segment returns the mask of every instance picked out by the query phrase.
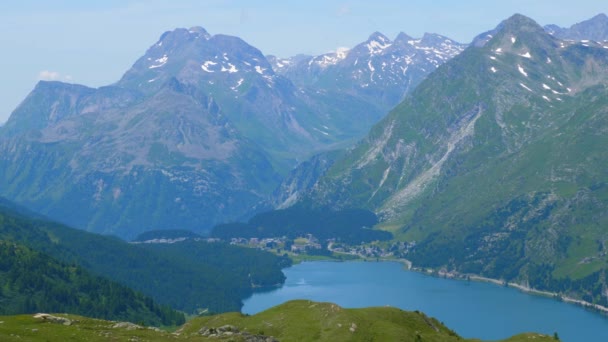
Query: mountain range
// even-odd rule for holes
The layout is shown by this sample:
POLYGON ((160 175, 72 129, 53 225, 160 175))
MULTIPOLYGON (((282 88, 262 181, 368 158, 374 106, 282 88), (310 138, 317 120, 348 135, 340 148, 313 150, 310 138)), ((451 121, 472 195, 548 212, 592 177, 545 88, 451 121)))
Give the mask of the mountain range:
POLYGON ((417 41, 401 34, 393 43, 378 32, 343 56, 343 61, 321 71, 314 69, 311 73, 341 80, 321 88, 304 79, 288 78, 290 73, 298 73, 297 67, 280 69, 274 58, 268 59, 257 49, 237 37, 210 34, 200 27, 168 31, 114 84, 96 89, 74 84, 40 81, 0 130, 0 194, 59 221, 85 230, 131 238, 146 230, 183 229, 204 232, 217 223, 235 220, 267 206, 266 201, 285 175, 297 163, 318 152, 343 147, 358 139, 417 83, 439 65, 460 51, 462 46, 446 38, 429 34, 417 41), (371 81, 351 89, 342 87, 358 74, 371 81), (385 92, 386 101, 378 102, 375 96, 385 92), (353 59, 365 64, 362 70, 353 59), (403 81, 409 86, 394 87, 403 81))
MULTIPOLYGON (((281 184, 273 194, 269 202, 274 208, 283 208, 292 205, 298 201, 305 192, 312 188, 321 175, 332 165, 338 155, 342 154, 345 149, 340 149, 315 155, 305 162, 301 163, 295 168, 282 180, 281 184)), ((592 18, 573 25, 569 28, 563 28, 556 25, 545 25, 544 30, 555 38, 569 40, 569 44, 576 41, 586 46, 592 45, 599 41, 603 46, 608 39, 608 20, 605 14, 600 14, 592 18)), ((481 34, 474 38, 471 44, 477 46, 483 46, 500 28, 500 24, 497 28, 481 34)), ((441 37, 436 35, 426 34, 422 39, 414 40, 408 40, 409 44, 420 43, 430 36, 441 37)), ((291 58, 297 62, 307 56, 300 56, 291 58)), ((466 46, 455 43, 456 48, 463 48, 466 46)), ((422 48, 423 53, 428 54, 428 49, 422 48)), ((402 32, 398 37, 406 37, 402 32)), ((315 86, 320 86, 321 82, 317 82, 315 86)), ((389 106, 389 110, 395 106, 389 106)), ((356 83, 354 77, 352 82, 356 83)), ((449 39, 444 41, 448 43, 449 39)))
POLYGON ((379 107, 384 113, 403 100, 404 96, 412 90, 432 71, 445 62, 462 52, 466 46, 441 35, 426 33, 421 39, 414 39, 401 31, 393 41, 379 32, 374 32, 366 41, 350 49, 341 49, 337 51, 317 56, 298 56, 282 59, 271 56, 269 58, 276 72, 287 77, 300 87, 328 93, 344 92, 365 100, 379 107))

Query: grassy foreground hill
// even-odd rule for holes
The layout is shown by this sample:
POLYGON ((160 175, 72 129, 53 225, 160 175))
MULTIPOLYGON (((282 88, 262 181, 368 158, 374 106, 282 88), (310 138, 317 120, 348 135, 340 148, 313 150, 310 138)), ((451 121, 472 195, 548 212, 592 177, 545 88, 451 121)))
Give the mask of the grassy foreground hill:
MULTIPOLYGON (((464 339, 435 319, 418 312, 408 312, 389 307, 381 307, 357 309, 345 309, 333 304, 299 300, 288 302, 252 316, 243 315, 239 313, 230 313, 213 316, 195 318, 173 333, 143 327, 130 324, 98 320, 68 315, 58 315, 70 320, 70 325, 56 324, 28 315, 0 317, 0 338, 4 341, 42 341, 73 340, 101 341, 112 340, 140 340, 155 341, 176 340, 251 341, 436 341, 479 341, 474 339, 464 339)), ((533 333, 527 333, 512 337, 504 341, 512 342, 533 340, 537 342, 554 341, 550 336, 533 333)))

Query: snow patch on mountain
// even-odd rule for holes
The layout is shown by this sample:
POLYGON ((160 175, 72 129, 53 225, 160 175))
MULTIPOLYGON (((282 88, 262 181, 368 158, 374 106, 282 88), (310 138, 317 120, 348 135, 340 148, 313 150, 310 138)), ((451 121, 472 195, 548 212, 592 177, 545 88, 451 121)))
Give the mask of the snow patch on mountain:
POLYGON ((238 80, 236 85, 230 88, 234 91, 238 91, 237 89, 241 86, 244 81, 244 79, 242 78, 238 80))
POLYGON ((255 67, 255 71, 258 73, 263 75, 265 70, 267 69, 260 67, 262 66, 256 65, 255 67))
POLYGON ((375 70, 375 69, 372 64, 372 60, 368 61, 368 67, 371 72, 370 77, 370 81, 373 81, 373 77, 375 70))
POLYGON ((326 136, 329 136, 329 133, 326 132, 317 128, 313 127, 313 131, 314 130, 321 133, 326 136))
POLYGON ((209 73, 213 73, 215 71, 209 69, 210 66, 217 65, 217 63, 212 61, 205 61, 201 66, 201 68, 205 71, 209 73))
POLYGON ((233 64, 229 63, 228 64, 229 68, 222 66, 221 71, 224 72, 235 73, 239 71, 233 64))
POLYGON ((382 39, 383 40, 379 41, 374 40, 370 42, 366 45, 371 55, 382 53, 382 51, 391 46, 392 44, 386 40, 382 39))
POLYGON ((278 68, 282 68, 291 65, 292 63, 290 59, 277 59, 276 64, 275 64, 278 68))
POLYGON ((529 87, 522 83, 519 83, 520 86, 527 90, 531 92, 533 92, 532 89, 529 88, 529 87))
POLYGON ((530 59, 532 58, 531 54, 528 52, 527 52, 523 54, 519 54, 519 56, 530 59))
MULTIPOLYGON (((350 49, 343 47, 339 47, 335 52, 331 52, 311 58, 308 64, 310 66, 314 64, 322 68, 323 68, 337 64, 343 60, 348 56, 350 49)), ((280 69, 284 66, 279 64, 278 60, 276 64, 280 69)), ((292 64, 290 60, 283 60, 288 62, 282 64, 292 64)))
POLYGON ((528 74, 527 73, 522 66, 518 64, 518 71, 523 75, 527 77, 528 77, 528 74))
POLYGON ((336 50, 336 54, 337 58, 342 59, 346 58, 350 49, 345 47, 341 47, 336 50))
POLYGON ((380 95, 382 103, 388 107, 393 107, 427 75, 441 65, 463 51, 467 46, 440 35, 426 33, 422 39, 414 39, 401 32, 393 41, 382 34, 375 32, 366 41, 359 44, 350 49, 340 48, 335 51, 316 56, 299 55, 286 59, 280 59, 272 56, 268 58, 273 70, 279 74, 288 78, 298 87, 306 87, 317 86, 327 90, 350 88, 364 97, 380 95))
POLYGON ((166 64, 168 60, 168 56, 166 54, 162 57, 160 58, 155 60, 156 63, 159 63, 149 66, 149 69, 152 69, 161 67, 165 65, 166 64))

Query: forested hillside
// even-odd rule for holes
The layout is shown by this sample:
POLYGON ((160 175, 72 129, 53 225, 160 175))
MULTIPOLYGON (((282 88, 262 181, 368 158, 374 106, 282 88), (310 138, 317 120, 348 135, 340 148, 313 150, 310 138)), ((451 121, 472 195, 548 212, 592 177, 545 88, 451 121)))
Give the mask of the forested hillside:
POLYGON ((100 277, 94 276, 79 266, 62 263, 49 256, 10 241, 0 240, 0 315, 42 312, 66 312, 98 318, 116 320, 123 320, 158 326, 165 325, 182 325, 185 321, 184 315, 173 310, 169 307, 156 304, 150 297, 144 296, 124 286, 100 277))
POLYGON ((47 254, 65 263, 79 265, 96 275, 103 276, 142 292, 162 304, 188 312, 203 310, 214 312, 237 311, 241 306, 241 300, 251 294, 255 287, 274 286, 283 282, 284 278, 281 268, 290 265, 290 260, 266 252, 234 246, 223 243, 209 243, 203 240, 194 240, 173 244, 130 244, 116 238, 98 235, 70 228, 36 216, 19 207, 7 202, 0 202, 0 239, 21 244, 33 250, 47 254))

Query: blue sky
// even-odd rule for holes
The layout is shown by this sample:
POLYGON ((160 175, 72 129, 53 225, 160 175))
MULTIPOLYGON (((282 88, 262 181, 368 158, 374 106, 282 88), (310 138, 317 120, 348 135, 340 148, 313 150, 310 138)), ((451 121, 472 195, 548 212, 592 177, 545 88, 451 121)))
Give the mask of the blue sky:
POLYGON ((365 40, 373 31, 380 31, 392 39, 401 31, 418 38, 425 32, 439 33, 461 42, 469 42, 477 34, 490 29, 514 13, 527 15, 541 24, 571 25, 608 10, 605 2, 596 0, 517 0, 501 1, 479 0, 452 1, 444 0, 346 0, 342 1, 322 0, 291 1, 257 0, 147 0, 107 0, 103 1, 61 0, 47 1, 21 0, 3 2, 0 6, 0 43, 2 53, 0 93, 0 123, 6 121, 11 112, 27 95, 40 79, 53 79, 96 87, 113 83, 153 44, 163 32, 178 27, 202 26, 211 34, 221 33, 239 36, 265 53, 286 57, 299 53, 317 54, 334 50, 339 47, 350 47, 365 40))

